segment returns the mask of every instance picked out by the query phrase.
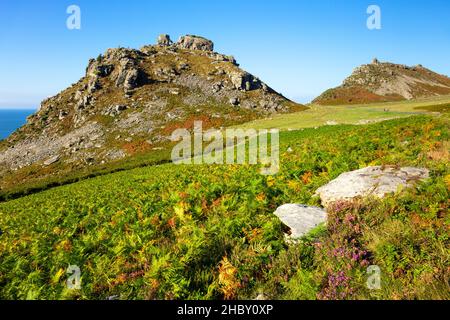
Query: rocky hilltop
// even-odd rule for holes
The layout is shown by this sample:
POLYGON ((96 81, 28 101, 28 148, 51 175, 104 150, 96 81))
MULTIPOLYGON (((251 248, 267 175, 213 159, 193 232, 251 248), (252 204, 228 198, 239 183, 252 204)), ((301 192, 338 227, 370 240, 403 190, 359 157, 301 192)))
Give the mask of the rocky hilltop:
POLYGON ((375 58, 371 64, 362 65, 354 70, 351 76, 344 80, 343 85, 326 91, 312 102, 314 103, 328 105, 351 104, 408 100, 419 98, 450 94, 450 78, 446 76, 436 73, 420 65, 410 66, 402 65, 379 61, 375 58))
POLYGON ((103 164, 139 153, 163 149, 176 128, 192 126, 193 120, 202 120, 204 128, 213 127, 218 128, 247 121, 269 114, 302 110, 303 106, 291 102, 253 75, 240 69, 234 57, 214 52, 214 45, 212 41, 198 36, 188 35, 182 37, 175 43, 166 35, 159 35, 156 45, 143 46, 140 50, 124 48, 109 49, 103 54, 89 61, 85 76, 64 91, 42 102, 38 112, 29 117, 25 125, 0 144, 0 187, 4 188, 8 177, 23 176, 25 180, 30 178, 29 172, 38 172, 37 176, 48 174, 67 172, 90 165, 103 164))

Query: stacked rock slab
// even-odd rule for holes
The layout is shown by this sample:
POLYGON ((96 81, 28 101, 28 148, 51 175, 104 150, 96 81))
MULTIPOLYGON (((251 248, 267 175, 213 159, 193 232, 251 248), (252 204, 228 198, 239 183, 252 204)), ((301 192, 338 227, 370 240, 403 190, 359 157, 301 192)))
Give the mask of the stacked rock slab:
POLYGON ((205 38, 193 35, 186 35, 181 37, 177 43, 177 45, 179 48, 191 50, 212 51, 214 50, 214 45, 212 41, 205 38))

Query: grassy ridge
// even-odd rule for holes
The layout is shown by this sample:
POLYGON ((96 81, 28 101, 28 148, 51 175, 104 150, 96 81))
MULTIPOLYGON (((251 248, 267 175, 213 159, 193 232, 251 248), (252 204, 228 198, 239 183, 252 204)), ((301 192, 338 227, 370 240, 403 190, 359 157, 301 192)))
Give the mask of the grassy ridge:
POLYGON ((381 103, 366 104, 329 106, 310 105, 308 110, 302 112, 278 115, 271 117, 273 118, 257 120, 239 126, 239 127, 260 129, 273 128, 278 128, 281 130, 298 129, 316 127, 331 124, 366 124, 386 120, 406 117, 434 112, 439 112, 443 113, 448 112, 448 107, 450 100, 450 96, 441 96, 421 100, 381 103))
POLYGON ((254 298, 260 291, 272 298, 290 299, 417 298, 449 298, 448 282, 449 278, 448 199, 450 183, 448 160, 449 121, 447 117, 435 118, 422 116, 389 121, 366 126, 335 126, 286 132, 281 135, 281 170, 278 175, 266 177, 259 174, 259 168, 251 166, 177 166, 170 164, 129 170, 83 181, 0 204, 0 298, 39 299, 105 298, 114 294, 123 299, 218 299, 254 298), (431 170, 431 179, 414 189, 391 196, 381 202, 371 200, 340 204, 330 212, 329 227, 320 229, 297 245, 288 247, 285 242, 281 223, 271 214, 277 206, 289 202, 317 205, 319 200, 313 196, 315 190, 341 173, 370 165, 425 166, 431 170), (79 265, 82 273, 82 290, 69 292, 65 286, 66 270, 69 265, 79 265), (377 264, 382 270, 382 290, 370 292, 365 285, 368 264, 377 264))

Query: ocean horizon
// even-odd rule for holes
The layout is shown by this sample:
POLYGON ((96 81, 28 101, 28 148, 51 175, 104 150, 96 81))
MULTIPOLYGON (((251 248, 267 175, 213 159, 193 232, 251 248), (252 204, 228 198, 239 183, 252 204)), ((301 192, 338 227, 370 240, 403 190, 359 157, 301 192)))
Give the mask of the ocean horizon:
POLYGON ((0 108, 0 140, 4 140, 15 131, 26 123, 27 117, 36 112, 36 108, 0 108))

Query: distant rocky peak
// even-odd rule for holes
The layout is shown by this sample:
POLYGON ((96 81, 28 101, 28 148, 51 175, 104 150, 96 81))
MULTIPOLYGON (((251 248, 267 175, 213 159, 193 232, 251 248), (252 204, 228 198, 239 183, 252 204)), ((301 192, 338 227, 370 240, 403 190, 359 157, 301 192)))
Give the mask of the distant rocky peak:
POLYGON ((319 104, 337 105, 340 104, 356 104, 376 102, 382 102, 406 100, 450 94, 450 78, 432 71, 419 64, 414 66, 410 66, 403 64, 396 64, 388 62, 381 62, 375 57, 370 64, 366 64, 356 67, 353 71, 351 75, 344 80, 341 86, 327 90, 312 102, 319 104))

